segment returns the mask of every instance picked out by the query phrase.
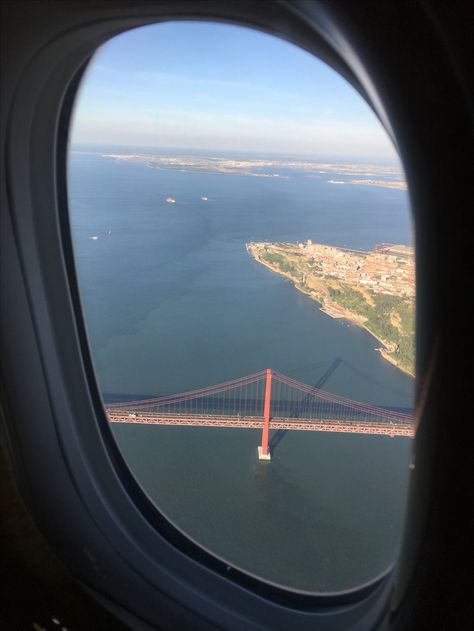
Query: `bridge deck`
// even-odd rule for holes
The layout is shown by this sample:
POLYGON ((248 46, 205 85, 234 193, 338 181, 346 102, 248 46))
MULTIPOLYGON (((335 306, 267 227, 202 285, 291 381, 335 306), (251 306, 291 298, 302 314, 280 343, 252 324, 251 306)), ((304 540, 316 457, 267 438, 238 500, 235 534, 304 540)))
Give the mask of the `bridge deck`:
MULTIPOLYGON (((262 429, 264 418, 257 416, 244 416, 197 414, 190 415, 149 412, 135 413, 131 411, 106 409, 109 422, 116 423, 159 425, 198 426, 256 429, 262 429)), ((414 428, 411 423, 370 422, 349 421, 334 419, 313 419, 272 417, 270 423, 270 429, 295 430, 378 435, 414 437, 414 428)))

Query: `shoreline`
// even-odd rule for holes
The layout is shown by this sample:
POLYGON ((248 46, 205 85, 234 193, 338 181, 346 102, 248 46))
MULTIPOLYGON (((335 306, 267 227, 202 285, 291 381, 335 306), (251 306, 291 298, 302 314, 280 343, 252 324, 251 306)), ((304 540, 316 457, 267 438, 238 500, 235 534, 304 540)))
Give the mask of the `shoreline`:
POLYGON ((361 321, 360 317, 347 310, 336 305, 336 310, 340 311, 340 315, 335 315, 330 312, 332 304, 328 305, 329 310, 327 310, 323 303, 319 300, 311 293, 302 288, 290 273, 282 271, 272 266, 267 262, 262 260, 253 254, 248 244, 246 244, 247 251, 250 257, 261 265, 266 267, 273 272, 292 281, 294 287, 319 305, 319 310, 326 315, 334 319, 341 319, 346 320, 368 332, 371 336, 384 346, 380 348, 374 348, 384 359, 403 372, 413 378, 416 376, 405 368, 397 364, 395 360, 390 354, 389 349, 390 343, 380 338, 373 332, 361 321))

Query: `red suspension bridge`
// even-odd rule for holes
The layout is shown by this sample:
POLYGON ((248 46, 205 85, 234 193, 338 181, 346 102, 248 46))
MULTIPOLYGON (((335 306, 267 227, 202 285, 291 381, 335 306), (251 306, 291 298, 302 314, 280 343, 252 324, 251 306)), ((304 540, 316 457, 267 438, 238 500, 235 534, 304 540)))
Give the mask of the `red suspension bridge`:
POLYGON ((414 437, 414 425, 412 415, 353 401, 294 380, 278 372, 268 369, 251 375, 216 385, 192 391, 153 398, 108 404, 106 410, 110 422, 165 425, 201 426, 262 429, 262 440, 258 450, 259 458, 269 460, 269 429, 334 432, 414 437))

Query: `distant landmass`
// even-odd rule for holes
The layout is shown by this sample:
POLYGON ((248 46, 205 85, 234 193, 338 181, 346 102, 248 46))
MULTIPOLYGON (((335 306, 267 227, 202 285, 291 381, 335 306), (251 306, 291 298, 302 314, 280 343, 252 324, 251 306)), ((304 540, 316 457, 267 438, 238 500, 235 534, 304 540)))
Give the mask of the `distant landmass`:
POLYGON ((335 180, 328 180, 328 183, 335 184, 343 184, 362 185, 379 187, 391 189, 403 190, 407 190, 407 186, 406 182, 402 181, 377 180, 367 179, 362 179, 360 180, 354 179, 345 181, 335 180))
POLYGON ((329 179, 328 184, 367 185, 395 189, 406 190, 407 186, 403 179, 400 167, 374 164, 340 163, 317 162, 301 160, 287 160, 283 159, 267 160, 263 159, 241 160, 227 159, 220 157, 154 155, 137 153, 131 154, 119 153, 101 154, 106 158, 110 158, 119 161, 140 163, 152 168, 162 170, 174 170, 186 172, 191 171, 271 178, 289 178, 288 171, 293 170, 305 172, 310 176, 315 176, 336 174, 340 180, 329 179))
POLYGON ((296 288, 318 302, 323 312, 334 318, 344 318, 368 330, 383 345, 375 349, 386 359, 408 374, 414 375, 414 299, 415 295, 414 252, 412 248, 403 245, 385 244, 376 245, 373 252, 346 249, 320 244, 314 244, 309 240, 305 243, 247 243, 247 250, 254 259, 271 270, 292 280, 296 288))

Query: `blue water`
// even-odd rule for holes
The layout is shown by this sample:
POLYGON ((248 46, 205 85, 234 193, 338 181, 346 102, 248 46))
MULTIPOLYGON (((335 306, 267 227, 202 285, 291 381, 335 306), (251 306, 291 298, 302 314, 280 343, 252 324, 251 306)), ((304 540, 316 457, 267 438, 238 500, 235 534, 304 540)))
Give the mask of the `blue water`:
MULTIPOLYGON (((322 388, 363 402, 405 408, 412 407, 413 380, 385 361, 373 348, 379 344, 366 331, 320 313, 317 304, 296 290, 291 283, 250 259, 244 245, 250 240, 289 241, 303 240, 371 250, 376 242, 410 243, 410 222, 406 192, 361 186, 327 184, 333 175, 286 171, 287 179, 155 170, 139 164, 119 163, 95 153, 72 152, 70 162, 69 193, 74 246, 84 310, 97 376, 104 397, 158 395, 198 388, 245 375, 269 367, 308 384, 315 384, 333 364, 337 366, 322 388), (176 199, 174 206, 165 203, 169 195, 176 199)), ((115 437, 130 467, 152 501, 168 518, 197 542, 233 564, 270 581, 309 591, 330 591, 350 588, 379 574, 395 559, 402 525, 408 475, 409 440, 288 431, 273 452, 270 464, 256 461, 257 431, 201 428, 113 426, 115 437)))

